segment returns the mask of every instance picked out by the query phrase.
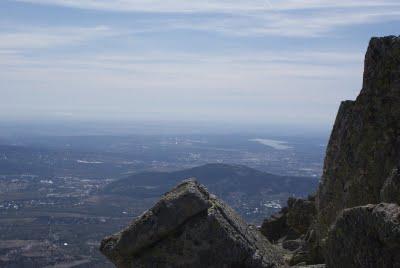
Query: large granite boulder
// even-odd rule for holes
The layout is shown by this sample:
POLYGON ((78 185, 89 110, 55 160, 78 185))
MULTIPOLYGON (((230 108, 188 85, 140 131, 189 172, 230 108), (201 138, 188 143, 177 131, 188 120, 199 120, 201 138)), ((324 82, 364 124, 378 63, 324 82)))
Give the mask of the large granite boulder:
POLYGON ((377 205, 370 205, 346 209, 338 218, 330 230, 326 245, 326 254, 325 258, 327 267, 334 268, 352 267, 353 268, 380 268, 400 267, 400 207, 395 204, 382 203, 377 205))
POLYGON ((341 211, 346 208, 381 202, 381 190, 392 171, 400 162, 400 38, 393 36, 379 38, 372 38, 365 59, 363 86, 361 92, 355 101, 346 101, 341 104, 333 129, 328 146, 324 166, 324 170, 316 199, 318 219, 316 231, 322 244, 329 228, 341 211))
POLYGON ((118 233, 103 240, 100 249, 102 253, 106 256, 118 267, 280 267, 284 266, 281 252, 259 233, 255 227, 249 226, 230 208, 214 196, 208 193, 206 189, 192 179, 184 182, 163 196, 159 202, 151 209, 146 212, 125 229, 118 233))

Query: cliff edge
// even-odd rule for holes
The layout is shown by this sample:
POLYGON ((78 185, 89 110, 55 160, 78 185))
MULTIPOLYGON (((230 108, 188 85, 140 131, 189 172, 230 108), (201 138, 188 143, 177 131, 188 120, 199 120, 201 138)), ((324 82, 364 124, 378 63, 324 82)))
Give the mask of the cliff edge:
MULTIPOLYGON (((327 149, 321 181, 315 197, 315 214, 308 214, 308 220, 303 222, 310 223, 308 229, 297 229, 296 243, 293 242, 293 221, 289 222, 289 216, 300 214, 290 202, 279 214, 265 221, 262 230, 267 236, 274 234, 274 240, 283 245, 295 245, 290 263, 295 264, 300 262, 313 263, 325 262, 330 267, 394 267, 393 264, 400 265, 397 255, 400 251, 399 223, 400 179, 399 167, 400 161, 400 37, 389 36, 380 38, 372 38, 365 57, 363 84, 362 90, 356 100, 342 102, 337 115, 327 149)), ((300 202, 312 204, 306 200, 300 202)))
MULTIPOLYGON (((317 194, 316 202, 318 213, 318 225, 321 236, 325 236, 329 227, 333 222, 339 212, 343 209, 362 205, 378 203, 382 201, 381 191, 386 181, 398 166, 400 162, 400 46, 400 38, 392 36, 380 38, 372 38, 365 58, 363 85, 361 92, 355 101, 346 101, 341 104, 333 129, 327 149, 322 179, 317 194)), ((385 199, 386 203, 392 200, 385 199)))

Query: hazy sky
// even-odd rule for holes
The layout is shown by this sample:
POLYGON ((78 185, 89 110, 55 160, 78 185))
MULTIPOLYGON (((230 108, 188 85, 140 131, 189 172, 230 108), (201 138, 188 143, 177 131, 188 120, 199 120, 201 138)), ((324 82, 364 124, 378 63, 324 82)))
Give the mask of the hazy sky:
POLYGON ((227 121, 232 122, 319 124, 331 125, 341 100, 355 98, 361 87, 364 54, 370 37, 400 33, 400 1, 392 0, 207 0, 0 0, 0 118, 36 119, 40 118, 119 119, 141 120, 154 119, 227 121))

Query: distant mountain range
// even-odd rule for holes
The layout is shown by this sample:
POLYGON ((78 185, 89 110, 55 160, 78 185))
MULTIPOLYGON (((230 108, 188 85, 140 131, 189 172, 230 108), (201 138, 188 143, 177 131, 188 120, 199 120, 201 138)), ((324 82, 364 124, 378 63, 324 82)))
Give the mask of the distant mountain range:
POLYGON ((185 179, 193 177, 208 188, 213 193, 222 197, 227 195, 232 192, 242 192, 249 195, 256 195, 262 192, 267 193, 275 194, 287 192, 292 195, 299 196, 303 196, 307 195, 317 188, 319 179, 310 177, 280 176, 264 172, 242 165, 214 164, 207 164, 205 165, 180 171, 170 172, 147 172, 136 174, 109 184, 104 190, 104 193, 140 197, 152 197, 159 196, 167 191, 173 186, 185 179))
POLYGON ((274 212, 286 203, 287 198, 291 196, 304 197, 316 190, 319 180, 312 177, 278 176, 241 165, 213 164, 208 164, 201 166, 176 172, 148 172, 136 174, 126 178, 108 184, 104 189, 102 194, 124 196, 137 199, 150 198, 157 198, 185 179, 195 177, 199 182, 207 187, 210 192, 221 198, 231 206, 238 210, 242 215, 250 221, 257 221, 258 218, 274 212))

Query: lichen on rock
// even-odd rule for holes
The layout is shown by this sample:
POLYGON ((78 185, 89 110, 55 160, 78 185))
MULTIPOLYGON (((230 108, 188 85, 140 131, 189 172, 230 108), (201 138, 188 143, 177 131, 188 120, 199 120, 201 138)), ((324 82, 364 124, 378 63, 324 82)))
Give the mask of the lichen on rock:
POLYGON ((328 267, 376 268, 400 267, 400 207, 395 204, 382 203, 375 205, 369 205, 351 208, 344 210, 334 223, 330 229, 326 245, 326 254, 325 259, 328 267))
POLYGON ((381 202, 381 190, 392 171, 400 162, 400 53, 400 38, 393 36, 379 38, 372 38, 365 59, 363 86, 361 92, 355 101, 347 101, 342 103, 337 116, 328 146, 324 166, 324 171, 318 191, 316 200, 317 208, 317 224, 316 229, 320 242, 326 237, 329 227, 334 221, 339 213, 344 209, 352 207, 381 202))
POLYGON ((382 202, 391 203, 395 203, 400 204, 400 171, 398 168, 394 168, 396 169, 393 169, 392 174, 386 179, 384 184, 380 192, 380 197, 382 202))
POLYGON ((234 211, 206 190, 202 185, 192 179, 185 181, 163 196, 157 204, 137 219, 124 230, 103 240, 100 249, 117 267, 280 267, 284 265, 283 254, 264 237, 259 232, 256 227, 247 225, 234 211))

